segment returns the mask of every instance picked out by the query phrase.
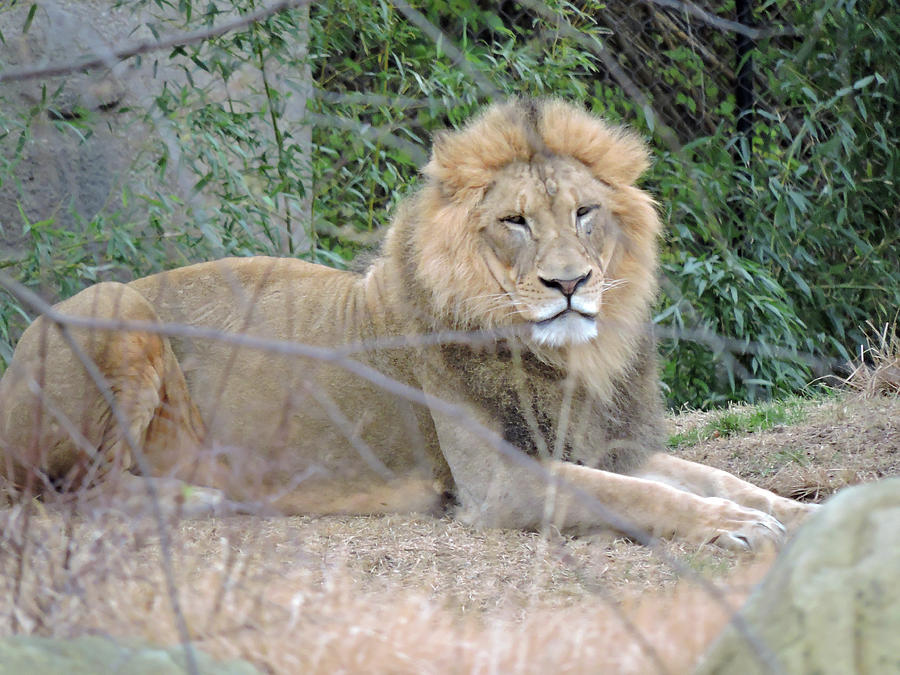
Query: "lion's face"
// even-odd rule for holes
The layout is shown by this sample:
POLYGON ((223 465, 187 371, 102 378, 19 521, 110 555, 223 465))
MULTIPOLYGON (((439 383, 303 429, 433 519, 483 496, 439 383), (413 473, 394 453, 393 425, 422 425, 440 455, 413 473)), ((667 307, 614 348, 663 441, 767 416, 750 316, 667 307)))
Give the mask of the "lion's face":
POLYGON ((473 330, 526 325, 525 339, 549 358, 557 348, 583 364, 594 359, 596 372, 610 373, 626 359, 647 318, 655 292, 656 242, 661 226, 650 196, 633 184, 647 165, 647 152, 642 142, 628 131, 609 125, 580 108, 555 101, 517 101, 493 107, 461 130, 437 134, 431 160, 425 168, 426 184, 398 218, 386 244, 389 257, 412 273, 424 316, 431 320, 431 329, 448 328, 473 330))
POLYGON ((549 157, 528 163, 516 162, 501 169, 472 215, 484 244, 483 253, 487 267, 499 287, 494 303, 498 310, 529 325, 531 338, 538 344, 557 346, 587 342, 597 336, 597 321, 603 302, 604 291, 622 282, 610 276, 621 231, 607 207, 611 188, 594 178, 584 166, 569 158, 549 157))

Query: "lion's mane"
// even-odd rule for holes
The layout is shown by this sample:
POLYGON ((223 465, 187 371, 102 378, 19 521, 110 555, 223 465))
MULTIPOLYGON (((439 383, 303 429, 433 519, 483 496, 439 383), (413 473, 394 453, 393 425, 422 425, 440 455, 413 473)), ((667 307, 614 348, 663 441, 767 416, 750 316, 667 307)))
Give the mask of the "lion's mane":
POLYGON ((534 101, 517 100, 493 107, 458 131, 442 132, 435 137, 432 156, 424 170, 425 183, 400 209, 387 238, 384 254, 406 282, 404 293, 416 295, 402 299, 433 320, 431 329, 488 330, 509 325, 510 319, 499 312, 484 311, 478 301, 493 284, 479 249, 472 216, 499 169, 516 161, 526 162, 552 154, 573 158, 588 168, 595 178, 613 189, 608 207, 621 226, 624 252, 608 275, 623 282, 605 293, 598 323, 599 335, 593 342, 556 349, 530 346, 543 360, 566 369, 603 396, 609 396, 613 379, 625 374, 643 337, 656 290, 657 242, 662 227, 651 197, 633 184, 649 164, 647 150, 638 136, 624 128, 614 126, 577 107, 556 100, 534 101))

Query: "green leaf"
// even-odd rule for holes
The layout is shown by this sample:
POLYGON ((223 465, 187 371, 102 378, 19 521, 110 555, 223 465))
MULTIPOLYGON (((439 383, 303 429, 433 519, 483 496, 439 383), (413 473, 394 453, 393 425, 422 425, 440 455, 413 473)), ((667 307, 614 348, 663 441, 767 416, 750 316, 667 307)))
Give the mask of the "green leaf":
POLYGON ((35 15, 38 8, 38 3, 33 3, 30 7, 23 26, 22 32, 23 34, 27 33, 31 26, 35 15))

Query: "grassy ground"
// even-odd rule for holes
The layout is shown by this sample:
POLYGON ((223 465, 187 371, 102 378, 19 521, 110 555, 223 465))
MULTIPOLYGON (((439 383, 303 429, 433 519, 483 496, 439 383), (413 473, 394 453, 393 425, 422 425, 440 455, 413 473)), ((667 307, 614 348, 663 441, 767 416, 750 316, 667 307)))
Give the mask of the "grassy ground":
MULTIPOLYGON (((246 516, 172 523, 168 530, 170 553, 163 555, 159 534, 151 519, 126 519, 112 512, 74 518, 36 505, 29 515, 21 508, 6 512, 0 571, 0 635, 18 631, 67 637, 92 632, 172 644, 180 641, 172 598, 196 643, 216 657, 245 657, 266 672, 388 672, 395 673, 514 672, 686 672, 770 562, 714 549, 667 543, 655 551, 612 537, 572 538, 557 534, 496 530, 476 531, 452 520, 394 516, 384 517, 263 518, 246 516), (162 558, 171 562, 168 582, 162 558)), ((900 397, 883 396, 867 399, 846 395, 816 402, 794 400, 774 406, 682 415, 671 419, 672 453, 726 469, 765 487, 799 499, 821 501, 843 486, 900 474, 900 397)))

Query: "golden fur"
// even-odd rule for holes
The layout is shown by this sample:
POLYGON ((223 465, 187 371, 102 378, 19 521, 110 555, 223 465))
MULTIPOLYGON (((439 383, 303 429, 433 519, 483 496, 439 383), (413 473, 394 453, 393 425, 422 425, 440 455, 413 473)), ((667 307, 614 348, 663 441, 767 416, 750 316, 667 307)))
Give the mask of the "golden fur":
POLYGON ((559 101, 515 101, 492 107, 462 130, 437 135, 421 189, 402 204, 380 255, 362 275, 338 271, 290 259, 230 259, 186 267, 123 284, 101 283, 56 306, 57 313, 103 320, 147 321, 170 326, 160 331, 77 325, 65 336, 44 316, 28 328, 0 385, 0 468, 14 491, 49 492, 115 480, 126 469, 218 488, 233 502, 269 504, 286 513, 437 511, 456 503, 459 516, 480 524, 531 528, 550 520, 562 527, 584 530, 604 527, 746 549, 781 540, 784 527, 804 517, 809 507, 778 497, 725 473, 666 456, 653 344, 644 329, 655 291, 656 244, 661 228, 651 198, 633 184, 649 163, 639 138, 559 101), (229 340, 216 339, 217 332, 319 348, 326 360, 229 340), (82 363, 85 354, 97 365, 104 387, 82 363), (449 332, 456 337, 422 342, 414 337, 449 332), (335 348, 361 366, 336 362, 335 348), (532 458, 524 460, 508 452, 511 444, 532 458), (471 340, 458 339, 461 331, 477 331, 471 340))

